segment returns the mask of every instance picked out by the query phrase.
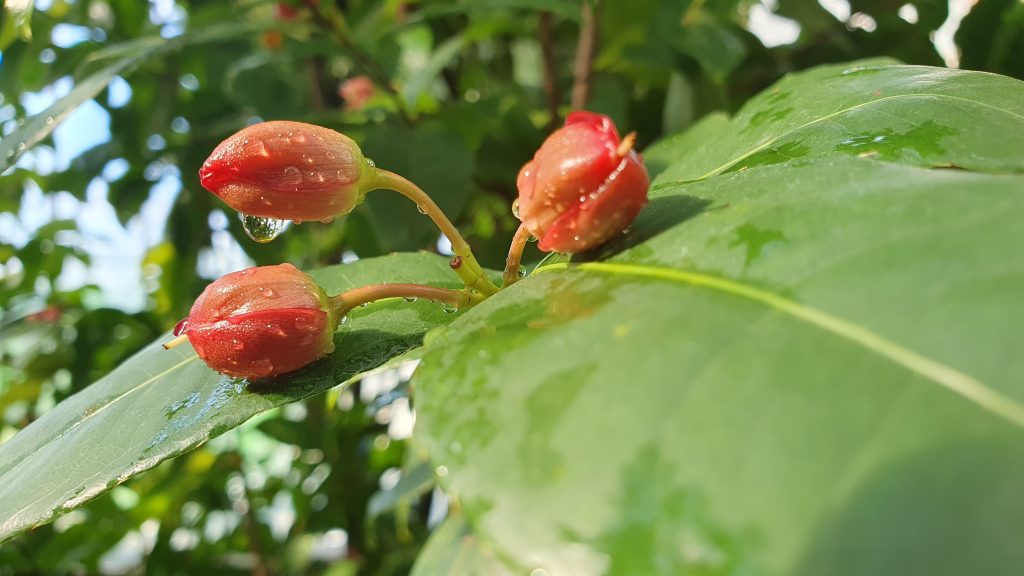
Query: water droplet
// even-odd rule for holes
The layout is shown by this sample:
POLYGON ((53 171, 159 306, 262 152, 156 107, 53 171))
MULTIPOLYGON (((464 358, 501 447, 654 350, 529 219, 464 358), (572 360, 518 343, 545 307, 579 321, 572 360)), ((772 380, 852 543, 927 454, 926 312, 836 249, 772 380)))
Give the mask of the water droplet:
POLYGON ((578 235, 574 235, 573 238, 574 241, 578 241, 580 240, 580 236, 578 235))
POLYGON ((588 195, 582 194, 579 197, 579 201, 580 203, 584 203, 586 200, 588 195))
POLYGON ((53 116, 47 116, 45 120, 46 125, 50 125, 54 123, 55 119, 53 116))
POLYGON ((448 468, 446 466, 442 465, 436 468, 436 473, 439 477, 443 477, 447 476, 448 472, 448 468))
POLYGON ((273 371, 273 363, 268 359, 264 358, 250 362, 250 373, 255 377, 264 377, 270 375, 273 371))
POLYGON ((232 348, 237 351, 240 351, 245 349, 245 343, 240 340, 236 339, 232 341, 232 348))
POLYGON ((517 270, 517 277, 522 278, 526 276, 526 267, 521 265, 520 265, 517 270))
POLYGON ((520 214, 519 203, 519 199, 517 198, 513 201, 512 206, 512 210, 513 214, 516 218, 521 220, 520 214))
POLYGON ((8 159, 14 156, 15 152, 13 149, 9 149, 11 150, 8 150, 6 155, 8 159))
POLYGON ((240 214, 240 218, 243 224, 245 231, 250 238, 259 243, 267 243, 279 236, 286 226, 286 221, 273 218, 240 214))
POLYGON ((282 177, 283 175, 283 183, 287 185, 293 185, 301 183, 302 179, 302 173, 300 169, 294 166, 288 166, 283 169, 282 177))
POLYGON ((334 221, 334 217, 328 217, 320 220, 321 223, 325 224, 329 224, 333 222, 334 221))
POLYGON ((454 269, 458 269, 462 264, 462 259, 461 257, 456 255, 450 261, 450 268, 454 269))
POLYGON ((264 297, 270 298, 274 298, 276 295, 272 288, 266 287, 262 289, 262 293, 264 297))
POLYGON ((417 301, 417 298, 415 297, 404 297, 404 300, 407 302, 413 302, 417 301))
POLYGON ((422 214, 427 214, 427 210, 426 209, 423 205, 419 204, 417 204, 417 210, 422 214))
POLYGON ((446 302, 441 302, 441 310, 447 314, 455 313, 459 307, 454 304, 446 302))
POLYGON ((376 165, 372 159, 366 158, 365 161, 367 165, 371 168, 375 168, 376 165))
POLYGON ((340 325, 346 325, 348 322, 348 316, 346 315, 347 316, 342 316, 339 322, 340 325))
POLYGON ((527 239, 528 242, 534 243, 538 242, 539 239, 536 236, 530 235, 527 239))
POLYGON ((20 151, 25 151, 26 149, 26 144, 23 142, 22 142, 18 144, 17 149, 20 153, 20 151))
POLYGON ((188 318, 185 318, 177 323, 174 328, 172 332, 174 336, 179 336, 184 333, 188 330, 188 318))

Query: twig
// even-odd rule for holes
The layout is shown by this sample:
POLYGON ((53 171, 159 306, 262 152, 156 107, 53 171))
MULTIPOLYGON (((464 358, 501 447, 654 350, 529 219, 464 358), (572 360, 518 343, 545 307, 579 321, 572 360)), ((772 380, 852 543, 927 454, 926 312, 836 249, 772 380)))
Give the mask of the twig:
POLYGON ((598 26, 596 10, 599 0, 591 0, 583 2, 582 9, 582 22, 576 52, 576 56, 574 68, 574 82, 571 103, 572 108, 577 110, 585 108, 589 99, 591 73, 593 57, 596 49, 597 41, 598 26))
POLYGON ((557 80, 557 72, 552 35, 553 19, 551 12, 542 11, 539 16, 538 39, 542 50, 543 68, 543 87, 547 98, 548 110, 550 116, 547 127, 549 132, 555 129, 559 122, 559 107, 561 103, 561 92, 557 80))
POLYGON ((387 92, 394 102, 400 115, 410 127, 413 123, 411 113, 407 107, 403 97, 393 86, 388 76, 376 61, 352 42, 346 22, 343 15, 339 13, 337 8, 331 3, 329 9, 322 9, 314 12, 314 20, 324 28, 330 31, 336 41, 353 59, 357 64, 373 81, 387 92))

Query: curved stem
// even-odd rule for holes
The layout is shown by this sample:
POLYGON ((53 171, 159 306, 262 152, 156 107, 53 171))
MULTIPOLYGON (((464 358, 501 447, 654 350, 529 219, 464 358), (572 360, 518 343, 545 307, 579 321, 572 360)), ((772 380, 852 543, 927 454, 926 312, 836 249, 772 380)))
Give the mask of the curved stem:
POLYGON ((336 296, 331 297, 331 302, 338 317, 342 317, 355 307, 381 299, 401 297, 406 298, 420 298, 450 304, 458 308, 464 307, 474 303, 467 291, 440 288, 417 284, 392 283, 394 284, 376 284, 353 289, 336 296))
POLYGON ((479 300, 498 292, 499 288, 488 278, 472 253, 469 245, 433 200, 420 188, 405 178, 389 171, 375 168, 376 179, 374 188, 386 188, 400 193, 416 203, 421 212, 425 213, 438 227, 451 243, 453 252, 456 256, 452 261, 451 266, 463 281, 466 286, 480 293, 479 300))
POLYGON ((525 224, 521 224, 514 235, 510 247, 503 276, 503 287, 507 287, 519 280, 519 270, 522 254, 531 235, 530 231, 526 228, 525 224))

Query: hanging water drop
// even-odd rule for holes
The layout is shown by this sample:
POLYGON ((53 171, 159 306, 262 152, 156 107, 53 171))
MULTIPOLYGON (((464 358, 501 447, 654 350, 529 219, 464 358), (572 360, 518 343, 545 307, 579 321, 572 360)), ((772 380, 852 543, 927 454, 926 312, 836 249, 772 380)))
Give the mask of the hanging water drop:
POLYGON ((372 159, 366 158, 365 157, 365 161, 367 165, 371 168, 375 168, 375 163, 372 159))
POLYGON ((346 325, 348 322, 348 316, 346 315, 347 316, 342 316, 338 323, 341 325, 346 325))
POLYGON ((527 242, 534 243, 538 242, 539 239, 535 236, 534 235, 530 235, 527 239, 527 242))
POLYGON ((522 265, 520 265, 517 270, 516 273, 519 278, 524 278, 526 275, 526 267, 522 265))
POLYGON ((47 116, 45 120, 45 122, 48 126, 49 125, 53 124, 55 120, 53 116, 47 116))
POLYGON ((417 210, 422 214, 427 214, 427 210, 426 209, 423 205, 419 204, 417 204, 417 210))
POLYGON ((286 221, 273 218, 240 214, 240 218, 243 224, 245 231, 250 238, 259 243, 267 243, 273 240, 281 234, 287 225, 286 221))
POLYGON ((519 206, 519 199, 517 198, 513 201, 512 206, 512 210, 513 214, 516 218, 521 220, 519 206))
POLYGON ((408 297, 404 297, 404 301, 412 303, 417 301, 417 299, 418 298, 414 297, 406 296, 408 297))

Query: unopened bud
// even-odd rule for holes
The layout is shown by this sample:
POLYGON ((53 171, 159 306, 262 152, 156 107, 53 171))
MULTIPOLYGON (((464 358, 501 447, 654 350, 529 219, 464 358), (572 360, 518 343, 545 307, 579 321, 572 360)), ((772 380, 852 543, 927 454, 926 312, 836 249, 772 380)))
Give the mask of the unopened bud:
POLYGON ((329 298, 313 279, 290 264, 256 267, 226 275, 209 285, 195 302, 188 318, 180 327, 201 359, 214 370, 234 377, 266 378, 294 371, 309 364, 334 350, 333 336, 338 320, 332 310, 329 298))
POLYGON ((333 130, 305 123, 285 121, 273 121, 256 124, 239 131, 218 145, 199 171, 201 184, 239 212, 246 215, 298 221, 325 220, 348 213, 361 202, 372 181, 372 169, 353 140, 333 130))
POLYGON ((582 252, 601 244, 628 228, 647 201, 649 178, 638 154, 632 149, 634 134, 621 139, 611 119, 606 116, 589 112, 575 112, 568 116, 564 126, 551 134, 536 153, 533 159, 523 166, 517 178, 518 195, 518 216, 533 235, 540 240, 538 246, 541 250, 568 253, 582 252))

